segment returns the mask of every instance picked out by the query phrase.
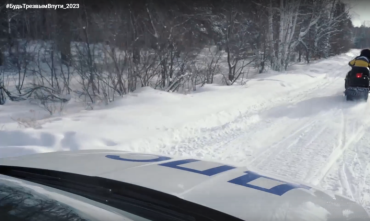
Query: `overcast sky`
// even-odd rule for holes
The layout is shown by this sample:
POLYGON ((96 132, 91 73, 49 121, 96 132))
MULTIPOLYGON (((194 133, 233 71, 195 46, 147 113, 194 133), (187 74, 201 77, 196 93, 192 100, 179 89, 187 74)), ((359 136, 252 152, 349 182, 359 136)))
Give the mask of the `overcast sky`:
POLYGON ((350 6, 350 12, 351 16, 354 26, 360 26, 363 22, 367 22, 366 26, 370 26, 370 0, 341 0, 346 3, 350 6))

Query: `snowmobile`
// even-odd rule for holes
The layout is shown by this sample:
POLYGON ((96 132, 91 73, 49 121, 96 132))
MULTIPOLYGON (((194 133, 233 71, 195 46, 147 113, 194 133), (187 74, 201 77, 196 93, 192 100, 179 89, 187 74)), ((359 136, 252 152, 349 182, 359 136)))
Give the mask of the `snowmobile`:
POLYGON ((369 92, 370 88, 368 87, 370 86, 369 79, 370 81, 369 74, 369 70, 367 69, 361 70, 363 69, 357 69, 359 70, 354 69, 348 73, 345 79, 345 89, 344 94, 345 96, 347 101, 359 100, 363 100, 367 101, 368 99, 369 92))

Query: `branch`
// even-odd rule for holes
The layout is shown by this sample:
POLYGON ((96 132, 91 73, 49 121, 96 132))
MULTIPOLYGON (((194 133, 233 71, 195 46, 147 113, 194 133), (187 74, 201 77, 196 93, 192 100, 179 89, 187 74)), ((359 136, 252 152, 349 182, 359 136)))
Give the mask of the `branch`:
POLYGON ((160 37, 159 36, 154 24, 153 21, 149 8, 147 3, 146 5, 146 10, 148 14, 154 33, 153 36, 156 38, 160 37))

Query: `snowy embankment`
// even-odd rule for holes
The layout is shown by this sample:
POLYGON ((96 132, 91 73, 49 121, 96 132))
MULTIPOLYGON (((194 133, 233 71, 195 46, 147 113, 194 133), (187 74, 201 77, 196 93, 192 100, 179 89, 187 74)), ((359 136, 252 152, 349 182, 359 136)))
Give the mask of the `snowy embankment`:
POLYGON ((358 54, 360 50, 353 50, 348 53, 309 64, 296 64, 284 73, 268 73, 256 76, 244 85, 232 86, 224 86, 208 85, 189 95, 173 94, 144 88, 117 101, 107 107, 91 111, 79 110, 73 102, 65 107, 63 116, 48 117, 46 112, 25 102, 7 104, 0 107, 0 157, 13 156, 42 152, 85 149, 114 149, 194 157, 226 162, 238 165, 248 166, 254 169, 319 186, 354 199, 370 211, 370 181, 369 172, 370 140, 369 136, 370 114, 366 103, 346 103, 343 98, 344 76, 349 71, 348 61, 358 54))

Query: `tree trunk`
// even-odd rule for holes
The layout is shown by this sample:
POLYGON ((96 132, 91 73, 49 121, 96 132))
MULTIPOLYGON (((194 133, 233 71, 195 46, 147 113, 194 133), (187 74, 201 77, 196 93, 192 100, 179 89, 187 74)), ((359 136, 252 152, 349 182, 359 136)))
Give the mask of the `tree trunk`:
POLYGON ((57 13, 58 31, 59 33, 56 40, 57 42, 57 50, 60 52, 61 58, 62 63, 69 66, 71 65, 71 39, 70 22, 68 19, 68 15, 69 15, 67 10, 58 10, 57 13))

